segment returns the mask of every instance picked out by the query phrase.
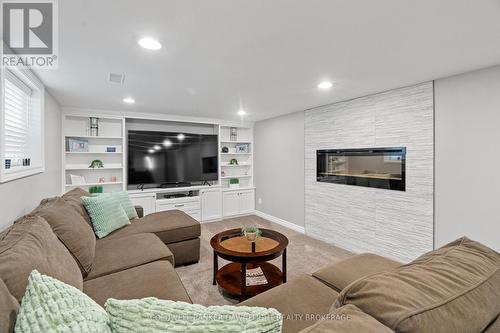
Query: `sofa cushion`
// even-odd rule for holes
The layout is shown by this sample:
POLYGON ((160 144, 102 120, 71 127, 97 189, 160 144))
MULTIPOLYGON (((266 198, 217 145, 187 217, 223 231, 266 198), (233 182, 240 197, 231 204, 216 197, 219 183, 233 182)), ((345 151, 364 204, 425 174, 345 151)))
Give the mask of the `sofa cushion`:
POLYGON ((121 237, 127 235, 141 233, 153 233, 159 237, 165 244, 178 242, 199 237, 201 233, 200 223, 182 211, 176 210, 170 210, 151 214, 139 219, 132 220, 130 225, 127 226, 110 234, 108 237, 121 237))
POLYGON ((112 232, 130 224, 130 222, 125 212, 119 202, 115 197, 102 195, 104 196, 92 197, 80 197, 91 219, 94 231, 98 238, 103 238, 112 232))
POLYGON ((500 312, 500 254, 485 246, 466 238, 462 238, 435 251, 426 254, 406 265, 401 266, 391 271, 377 274, 358 280, 343 290, 334 306, 338 307, 352 303, 395 331, 402 332, 482 332, 500 312))
POLYGON ((83 275, 85 276, 90 272, 94 258, 96 239, 95 235, 91 227, 87 224, 82 216, 69 204, 64 199, 56 197, 51 199, 44 199, 41 203, 31 214, 38 215, 44 218, 49 224, 54 232, 61 241, 75 258, 80 267, 83 275))
POLYGON ((392 260, 373 254, 365 253, 350 257, 337 263, 327 266, 313 273, 313 276, 329 286, 340 292, 344 288, 354 281, 362 277, 369 275, 394 269, 402 264, 392 260))
POLYGON ((318 321, 317 323, 301 331, 300 333, 334 333, 357 332, 384 333, 390 333, 395 332, 372 317, 362 311, 354 305, 349 304, 334 310, 323 320, 318 321))
POLYGON ((97 241, 95 259, 92 270, 86 278, 88 280, 134 267, 144 264, 159 260, 167 260, 174 264, 174 259, 172 253, 164 243, 157 237, 153 234, 139 234, 115 239, 109 239, 105 238, 97 241))
POLYGON ((103 306, 108 298, 123 299, 132 299, 148 297, 156 297, 160 299, 164 299, 188 302, 192 303, 180 279, 169 261, 156 261, 151 263, 129 269, 90 280, 84 282, 83 291, 98 303, 103 306))
POLYGON ((47 332, 88 332, 111 333, 108 316, 104 309, 97 304, 90 298, 81 291, 56 279, 41 274, 35 270, 29 275, 27 289, 22 301, 15 327, 16 332, 30 333, 47 332))
POLYGON ((200 238, 195 238, 193 239, 187 240, 175 243, 169 243, 168 247, 173 254, 175 261, 175 265, 177 266, 190 264, 198 262, 200 258, 200 238))
POLYGON ((47 222, 42 217, 30 215, 20 219, 14 224, 0 234, 0 277, 5 283, 12 295, 20 302, 25 292, 28 279, 31 271, 35 269, 44 274, 50 276, 81 289, 83 281, 81 272, 75 260, 66 248, 58 239, 47 222))
POLYGON ((228 333, 243 332, 282 333, 282 316, 277 310, 260 307, 240 307, 228 305, 207 307, 197 304, 167 300, 162 300, 151 297, 142 299, 125 300, 108 299, 105 306, 109 316, 111 327, 114 332, 126 333, 147 332, 207 332, 228 333))
POLYGON ((329 313, 331 307, 338 295, 335 291, 311 276, 303 275, 299 277, 291 280, 283 285, 276 287, 238 304, 242 306, 250 306, 271 307, 276 309, 284 315, 283 328, 283 332, 298 332, 303 329, 314 324, 321 316, 329 313))
POLYGON ((127 192, 123 191, 119 192, 100 193, 96 193, 92 194, 93 197, 100 196, 110 196, 116 199, 116 200, 121 206, 129 219, 129 220, 138 218, 138 214, 134 206, 131 201, 129 196, 127 192))
POLYGON ((80 188, 75 188, 68 192, 61 197, 69 204, 81 215, 91 228, 93 228, 90 217, 87 212, 83 203, 81 200, 81 196, 91 196, 90 193, 80 188))
POLYGON ((14 327, 18 311, 20 306, 17 300, 10 293, 7 287, 4 282, 0 278, 0 332, 8 333, 12 333, 14 331, 14 327))

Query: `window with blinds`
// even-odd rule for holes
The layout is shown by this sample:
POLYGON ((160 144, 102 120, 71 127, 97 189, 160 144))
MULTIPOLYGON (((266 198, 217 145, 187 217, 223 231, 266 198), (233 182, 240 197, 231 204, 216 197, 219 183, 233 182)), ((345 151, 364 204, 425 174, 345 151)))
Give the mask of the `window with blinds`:
POLYGON ((4 155, 6 160, 11 160, 11 167, 13 169, 16 159, 26 159, 30 158, 29 145, 29 138, 31 105, 31 89, 11 75, 8 75, 5 81, 5 97, 4 101, 5 105, 4 135, 4 155))
POLYGON ((43 109, 41 104, 43 100, 41 96, 43 89, 39 89, 39 81, 31 82, 29 78, 36 79, 32 76, 28 75, 23 75, 23 72, 15 73, 9 70, 4 70, 2 105, 2 145, 1 149, 2 155, 1 182, 6 181, 26 176, 43 171, 43 146, 42 115, 43 109))

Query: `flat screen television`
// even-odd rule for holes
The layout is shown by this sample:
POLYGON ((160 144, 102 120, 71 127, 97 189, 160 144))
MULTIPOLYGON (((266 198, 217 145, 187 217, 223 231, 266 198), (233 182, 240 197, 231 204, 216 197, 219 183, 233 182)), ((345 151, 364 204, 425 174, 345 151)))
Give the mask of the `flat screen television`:
POLYGON ((180 186, 218 179, 218 135, 190 134, 186 133, 128 130, 128 185, 138 185, 146 187, 180 186))

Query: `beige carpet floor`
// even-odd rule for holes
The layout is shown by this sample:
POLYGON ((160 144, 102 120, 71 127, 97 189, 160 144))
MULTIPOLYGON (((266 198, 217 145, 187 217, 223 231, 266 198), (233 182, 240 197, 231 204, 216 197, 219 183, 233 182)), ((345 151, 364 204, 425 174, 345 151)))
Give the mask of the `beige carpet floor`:
MULTIPOLYGON (((189 295, 194 303, 205 305, 222 305, 236 302, 225 298, 220 293, 217 286, 212 286, 213 266, 213 251, 210 245, 210 240, 215 234, 228 229, 246 226, 256 226, 276 230, 287 236, 289 240, 289 245, 287 251, 288 280, 303 274, 310 274, 326 265, 348 258, 352 254, 345 250, 315 239, 256 216, 248 216, 229 219, 217 222, 201 224, 201 257, 199 263, 175 268, 179 275, 189 295)), ((276 266, 281 267, 281 257, 272 261, 276 266)), ((219 268, 228 262, 219 258, 219 268)))

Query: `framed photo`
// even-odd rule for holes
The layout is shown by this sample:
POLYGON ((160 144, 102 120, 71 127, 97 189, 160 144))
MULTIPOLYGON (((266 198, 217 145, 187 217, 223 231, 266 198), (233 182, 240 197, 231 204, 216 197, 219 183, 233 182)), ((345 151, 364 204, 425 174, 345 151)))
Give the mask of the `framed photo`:
POLYGON ((249 144, 237 144, 235 145, 236 153, 249 153, 249 144))
POLYGON ((88 152, 88 140, 72 139, 68 139, 68 151, 71 152, 88 152))
POLYGON ((70 176, 71 180, 71 184, 76 185, 84 185, 86 182, 84 177, 83 176, 75 175, 71 174, 70 176))

